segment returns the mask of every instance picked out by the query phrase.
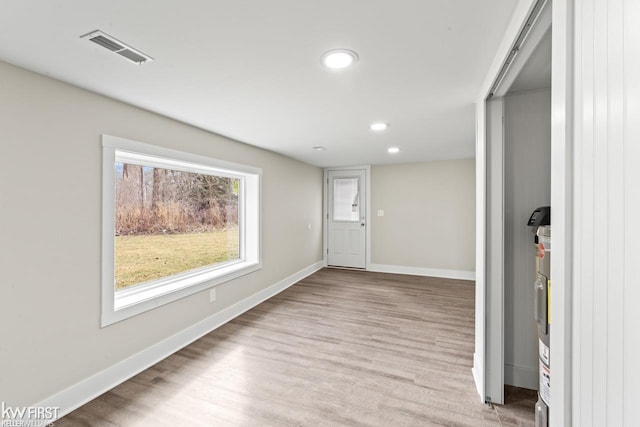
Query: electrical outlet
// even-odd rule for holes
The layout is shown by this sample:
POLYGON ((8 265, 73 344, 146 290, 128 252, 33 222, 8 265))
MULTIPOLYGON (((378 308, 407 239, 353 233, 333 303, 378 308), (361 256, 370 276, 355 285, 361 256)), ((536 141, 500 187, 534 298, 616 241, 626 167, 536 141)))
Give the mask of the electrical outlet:
POLYGON ((216 290, 217 289, 213 288, 211 289, 210 290, 210 302, 214 302, 216 299, 216 290))

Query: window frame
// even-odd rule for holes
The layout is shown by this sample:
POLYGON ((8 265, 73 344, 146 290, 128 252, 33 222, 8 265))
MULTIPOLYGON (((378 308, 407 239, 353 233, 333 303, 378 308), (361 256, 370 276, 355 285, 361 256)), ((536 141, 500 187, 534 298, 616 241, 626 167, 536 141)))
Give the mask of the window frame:
MULTIPOLYGON (((345 176, 337 177, 333 179, 333 187, 332 214, 331 212, 333 222, 355 223, 361 222, 361 188, 360 176, 345 176), (348 180, 356 180, 356 191, 355 196, 353 200, 357 199, 358 213, 355 219, 351 219, 337 218, 336 215, 336 199, 335 201, 336 193, 336 183, 341 180, 348 180)), ((353 207, 353 202, 351 206, 353 207)))
POLYGON ((262 268, 261 232, 261 191, 262 169, 148 144, 110 135, 102 134, 102 277, 102 304, 101 326, 104 327, 253 272, 262 268), (115 290, 115 176, 114 167, 116 162, 121 162, 240 179, 238 204, 239 214, 239 258, 183 272, 120 290, 115 290))

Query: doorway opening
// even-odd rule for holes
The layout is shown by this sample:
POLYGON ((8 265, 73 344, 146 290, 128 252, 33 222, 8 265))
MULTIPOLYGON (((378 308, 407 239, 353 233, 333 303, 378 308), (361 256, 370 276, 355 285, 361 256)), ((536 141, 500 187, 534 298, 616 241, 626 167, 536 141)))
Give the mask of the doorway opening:
MULTIPOLYGON (((537 228, 530 226, 529 220, 536 209, 551 206, 551 102, 552 40, 551 3, 542 1, 536 4, 528 22, 530 29, 517 43, 486 101, 486 310, 487 316, 485 344, 486 353, 485 388, 487 400, 501 404, 505 403, 505 389, 513 393, 514 387, 539 392, 542 397, 548 391, 549 375, 545 375, 547 388, 540 372, 548 373, 549 347, 543 352, 535 315, 537 270, 540 265, 534 245, 538 245, 537 228)), ((547 426, 546 417, 538 425, 547 426)), ((545 313, 549 310, 545 299, 545 313)), ((551 258, 550 252, 545 261, 551 258)))

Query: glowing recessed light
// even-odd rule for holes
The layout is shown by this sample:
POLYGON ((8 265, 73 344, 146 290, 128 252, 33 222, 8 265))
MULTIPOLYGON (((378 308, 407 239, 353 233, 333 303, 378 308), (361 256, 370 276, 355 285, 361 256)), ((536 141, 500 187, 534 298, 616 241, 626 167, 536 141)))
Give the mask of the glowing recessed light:
POLYGON ((397 147, 391 147, 386 151, 391 154, 395 154, 399 152, 401 150, 397 147))
POLYGON ((370 125, 370 129, 374 131, 382 131, 388 128, 389 125, 387 123, 381 122, 377 122, 370 125))
POLYGON ((326 149, 325 147, 321 146, 316 146, 312 147, 314 150, 319 151, 325 151, 326 149))
POLYGON ((357 62, 358 56, 356 52, 346 49, 336 49, 328 51, 321 55, 321 63, 326 67, 332 69, 343 69, 348 67, 357 62))

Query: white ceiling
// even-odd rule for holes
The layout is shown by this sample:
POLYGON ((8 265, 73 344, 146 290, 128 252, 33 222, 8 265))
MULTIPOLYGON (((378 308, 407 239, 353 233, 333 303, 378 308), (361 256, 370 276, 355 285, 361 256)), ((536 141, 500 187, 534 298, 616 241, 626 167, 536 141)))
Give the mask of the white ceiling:
POLYGON ((0 59, 249 144, 266 148, 318 166, 399 163, 474 156, 474 103, 517 0, 269 0, 179 0, 112 0, 107 2, 88 0, 2 0, 0 19, 0 59), (156 59, 141 67, 78 37, 98 28, 156 59), (353 68, 334 73, 320 66, 319 55, 332 48, 350 48, 359 54, 360 60, 353 68), (367 128, 372 121, 390 122, 389 130, 377 134, 367 128), (395 144, 402 152, 392 156, 385 150, 395 144), (320 145, 328 149, 320 153, 310 147, 320 145))
POLYGON ((551 29, 549 29, 542 38, 537 46, 518 75, 509 89, 509 93, 548 88, 551 88, 551 80, 552 76, 551 69, 552 42, 551 29))

